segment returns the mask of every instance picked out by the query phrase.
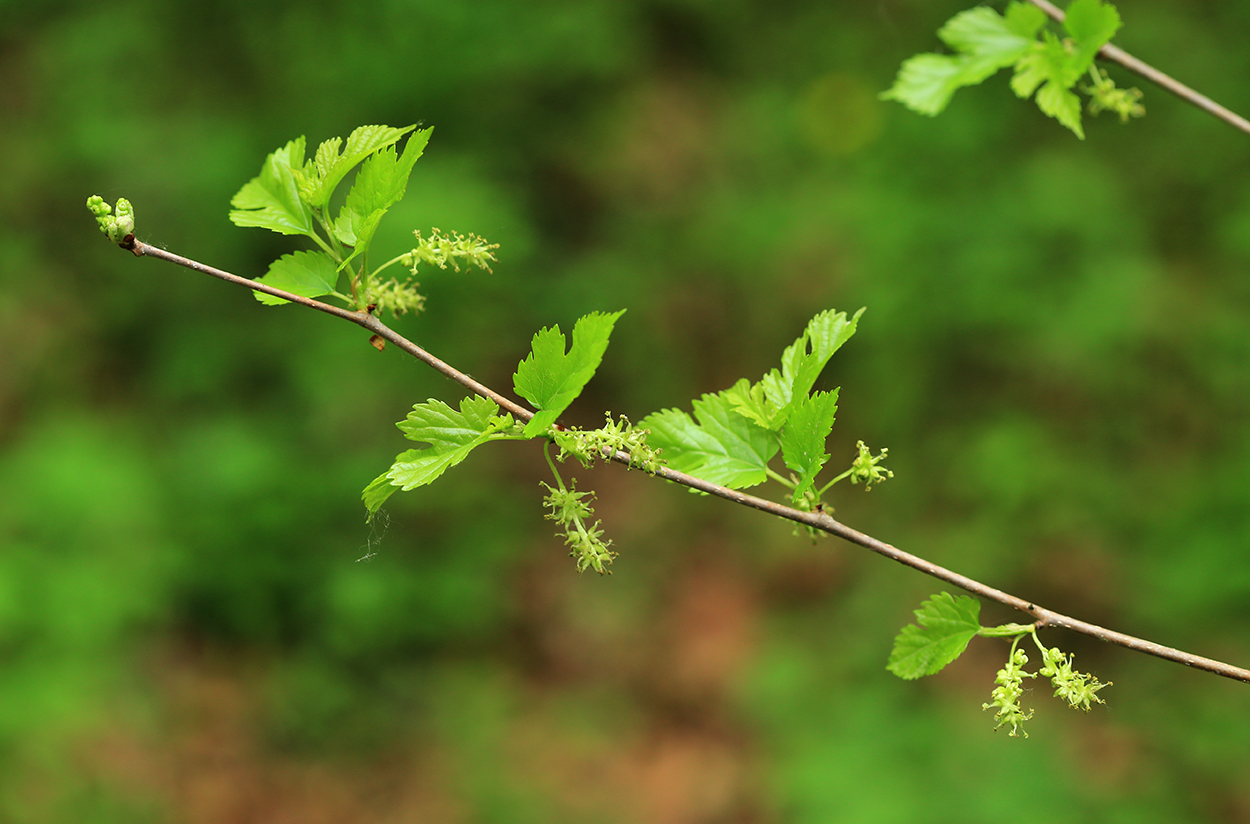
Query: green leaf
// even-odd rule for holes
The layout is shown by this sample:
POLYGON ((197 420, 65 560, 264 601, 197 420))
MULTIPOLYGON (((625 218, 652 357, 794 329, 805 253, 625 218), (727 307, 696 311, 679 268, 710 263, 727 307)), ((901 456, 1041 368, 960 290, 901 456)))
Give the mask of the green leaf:
POLYGON ((558 326, 543 329, 533 336, 531 351, 519 365, 514 376, 514 389, 540 411, 525 427, 525 437, 532 437, 546 430, 576 398, 596 371, 606 350, 615 321, 623 314, 622 310, 611 314, 596 312, 580 318, 575 325, 570 351, 565 353, 565 337, 558 326))
MULTIPOLYGON (((365 489, 362 494, 362 499, 369 514, 370 519, 385 502, 398 488, 390 482, 389 471, 381 475, 372 481, 365 489)), ((409 453, 402 453, 400 458, 409 453)))
POLYGON ((978 83, 1002 68, 1010 65, 1033 44, 1037 32, 1045 22, 1045 13, 1030 4, 1012 3, 1005 18, 989 7, 979 7, 960 13, 947 22, 938 32, 939 38, 953 49, 964 55, 964 71, 971 83, 978 83))
POLYGON ((792 495, 792 500, 797 503, 814 481, 816 476, 830 457, 824 450, 825 442, 833 426, 837 405, 838 389, 831 392, 818 392, 810 396, 805 396, 793 407, 781 435, 781 447, 786 467, 799 474, 799 482, 792 495))
MULTIPOLYGON (((282 256, 271 264, 266 275, 256 279, 261 283, 305 297, 316 297, 334 292, 337 279, 337 268, 335 262, 326 253, 300 251, 282 256)), ((281 305, 290 301, 261 292, 253 292, 259 302, 269 305, 281 305)))
POLYGON ((938 672, 962 653, 971 639, 979 630, 979 602, 967 596, 953 596, 946 592, 942 592, 925 601, 915 613, 919 626, 910 623, 897 636, 886 668, 901 678, 911 680, 938 672))
POLYGON ((648 416, 638 424, 638 428, 651 430, 646 440, 651 447, 663 451, 661 456, 670 467, 705 480, 735 489, 757 485, 766 479, 766 466, 780 447, 776 436, 734 411, 724 393, 705 395, 693 404, 696 421, 682 410, 666 409, 648 416))
POLYGON ((939 37, 959 53, 951 56, 932 54, 917 55, 904 62, 892 87, 879 96, 884 100, 895 100, 917 112, 933 116, 942 111, 958 87, 979 83, 1001 68, 1012 65, 1035 43, 1034 37, 1045 21, 1044 12, 1030 5, 1014 2, 1008 8, 1006 18, 986 6, 963 11, 949 20, 938 32, 939 37))
POLYGON ((809 322, 802 335, 783 351, 781 370, 773 369, 748 390, 745 381, 740 381, 725 392, 734 410, 768 430, 777 431, 785 422, 795 401, 806 398, 832 355, 855 333, 858 321, 865 309, 861 308, 849 321, 845 312, 825 311, 818 314, 809 322))
POLYGON ((498 405, 486 398, 474 396, 462 400, 458 411, 435 399, 416 405, 403 422, 396 424, 408 439, 429 445, 424 448, 409 450, 399 455, 387 473, 372 482, 365 490, 362 497, 371 514, 387 499, 393 490, 385 490, 383 482, 406 491, 433 482, 447 469, 463 461, 472 449, 489 440, 512 436, 502 432, 512 427, 512 416, 497 416, 498 405))
POLYGON ((396 143, 403 135, 414 129, 416 125, 400 128, 377 125, 359 127, 350 134, 340 155, 339 147, 342 142, 341 137, 323 142, 319 147, 313 160, 304 171, 305 178, 311 175, 305 195, 308 204, 315 208, 322 208, 327 204, 337 186, 350 170, 378 150, 396 143))
POLYGON ((1080 100, 1077 95, 1053 82, 1049 82, 1036 94, 1036 102, 1040 110, 1047 115, 1055 118, 1062 124, 1074 132, 1079 139, 1084 139, 1084 135, 1080 115, 1081 109, 1080 100))
POLYGON ((1045 23, 1046 15, 1041 9, 1029 2, 1020 2, 1014 0, 1008 4, 1004 18, 1007 29, 1019 37, 1032 41, 1045 23))
POLYGON ((252 226, 264 228, 286 235, 298 234, 314 236, 312 214, 306 203, 301 198, 295 172, 304 164, 305 138, 301 136, 268 156, 259 175, 244 185, 232 199, 231 204, 236 208, 229 213, 230 220, 238 226, 252 226))
POLYGON ((1018 61, 1011 83, 1012 90, 1021 98, 1027 98, 1040 85, 1036 100, 1038 107, 1046 114, 1057 119, 1080 138, 1084 137, 1080 121, 1080 100, 1069 89, 1074 85, 1084 68, 1078 69, 1067 49, 1053 33, 1045 32, 1044 42, 1038 44, 1018 61))
POLYGON ((1074 0, 1066 10, 1064 26, 1074 41, 1074 49, 1072 55, 1072 64, 1077 76, 1082 75, 1092 65, 1097 53, 1114 35, 1121 25, 1121 19, 1114 6, 1095 0, 1074 0))
POLYGON ((402 198, 415 162, 419 159, 430 138, 433 129, 428 128, 415 133, 409 138, 402 154, 398 156, 393 146, 384 147, 366 159, 357 175, 335 223, 335 233, 339 240, 348 246, 358 246, 357 239, 369 218, 377 211, 384 211, 402 198))

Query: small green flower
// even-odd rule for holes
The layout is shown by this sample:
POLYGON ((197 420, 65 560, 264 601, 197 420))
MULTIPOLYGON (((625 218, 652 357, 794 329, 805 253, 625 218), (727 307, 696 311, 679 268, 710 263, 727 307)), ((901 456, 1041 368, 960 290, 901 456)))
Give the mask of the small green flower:
POLYGON ((878 464, 885 459, 888 453, 888 449, 882 449, 879 455, 872 456, 871 451, 862 440, 857 443, 858 456, 852 463, 850 477, 853 484, 863 481, 866 490, 870 490, 872 485, 893 477, 893 472, 878 464))
POLYGON ((483 239, 471 233, 466 237, 454 232, 449 236, 442 234, 439 229, 434 228, 429 238, 424 238, 419 230, 413 231, 419 245, 401 257, 401 263, 409 268, 415 276, 420 263, 426 263, 445 269, 449 263, 456 272, 460 272, 462 263, 466 268, 476 266, 487 271, 491 271, 489 263, 497 261, 492 251, 498 248, 499 244, 489 244, 483 239))
POLYGON ((374 282, 369 286, 365 304, 376 304, 378 316, 389 310, 396 317, 409 312, 420 312, 424 307, 424 297, 415 291, 415 283, 402 284, 393 278, 385 282, 374 282))
POLYGON ((1102 111, 1112 111, 1119 115, 1122 123, 1126 123, 1132 117, 1143 117, 1146 109, 1139 102, 1143 95, 1137 88, 1118 89, 1105 70, 1100 70, 1091 66, 1090 73, 1093 80, 1092 85, 1082 87, 1082 91, 1090 95, 1089 111, 1094 115, 1102 111))
POLYGON ((588 468, 598 459, 607 459, 618 451, 624 451, 630 455, 629 468, 638 467, 651 474, 655 473, 662 463, 656 450, 647 445, 646 440, 649 430, 636 428, 624 415, 614 421, 610 412, 606 412, 606 424, 598 430, 586 430, 571 428, 555 432, 554 440, 561 450, 557 457, 562 461, 571 454, 584 466, 588 468))
POLYGON ((121 243, 127 235, 133 234, 135 223, 133 205, 127 200, 121 197, 117 202, 115 211, 99 196, 90 196, 87 201, 87 207, 95 217, 101 231, 114 243, 121 243))
POLYGON ((1074 671, 1072 667, 1073 656, 1064 654, 1058 647, 1043 651, 1044 666, 1039 670, 1039 674, 1050 679, 1056 689, 1054 695, 1068 701, 1070 707, 1088 712, 1091 707, 1089 702, 1106 703, 1095 694, 1100 690, 1113 684, 1099 682, 1093 675, 1074 671))
POLYGON ((1033 716, 1033 710, 1026 712, 1021 708, 1019 701, 1023 693, 1022 682, 1024 677, 1035 677, 1035 674, 1023 670, 1029 659, 1023 650, 1016 649, 1013 643, 1013 650, 1008 662, 998 671, 995 681, 998 685, 991 693, 992 702, 983 704, 983 711, 992 707, 997 708, 996 716, 998 720, 995 729, 1010 725, 1009 737, 1023 736, 1027 739, 1028 735, 1023 729, 1022 724, 1033 716))
POLYGON ((600 522, 588 523, 594 512, 588 501, 594 498, 594 492, 577 492, 574 479, 568 488, 558 488, 542 483, 549 493, 544 499, 544 504, 552 509, 545 517, 559 523, 564 532, 566 545, 570 547, 570 556, 574 558, 579 573, 591 567, 601 575, 610 573, 607 567, 618 554, 609 549, 611 542, 602 540, 603 532, 599 527, 600 522))

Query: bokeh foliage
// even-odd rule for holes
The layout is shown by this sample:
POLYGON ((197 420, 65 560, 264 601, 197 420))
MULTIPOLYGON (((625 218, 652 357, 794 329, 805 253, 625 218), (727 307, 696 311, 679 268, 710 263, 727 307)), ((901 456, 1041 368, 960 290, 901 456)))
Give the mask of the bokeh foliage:
MULTIPOLYGON (((478 232, 502 245, 494 275, 424 274, 430 311, 397 328, 501 390, 537 328, 627 306, 601 371, 569 418, 596 427, 607 407, 634 419, 764 371, 816 310, 869 308, 824 380, 842 388, 833 459, 850 461, 857 438, 888 447, 897 478, 879 490, 841 492, 836 516, 896 544, 1058 610, 1244 665, 1250 658, 1250 200, 1245 136, 1146 85, 1145 120, 1088 119, 1083 143, 996 84, 963 91, 937 120, 876 100, 906 56, 935 48, 934 33, 963 3, 502 2, 111 3, 2 3, 0 158, 0 817, 13 821, 442 820, 521 821, 995 821, 1032 796, 1074 821, 1250 821, 1246 686, 1071 638, 1081 665, 1116 683, 1107 708, 1085 717, 1040 700, 1027 743, 1005 738, 981 710, 1007 646, 980 639, 949 673, 907 684, 884 671, 890 640, 933 584, 833 541, 810 546, 784 525, 611 467, 587 475, 620 558, 610 579, 574 575, 540 508, 542 457, 530 445, 473 456, 437 487, 392 499, 386 534, 365 525, 358 492, 404 444, 392 424, 425 397, 458 398, 457 387, 392 351, 378 355, 352 327, 297 309, 267 310, 236 288, 107 248, 81 204, 88 193, 133 201, 144 240, 242 274, 259 274, 286 246, 228 223, 229 200, 273 147, 303 132, 313 143, 370 122, 435 125, 434 139, 374 246, 402 251, 412 227, 478 232)), ((1123 4, 1119 44, 1237 111, 1250 112, 1245 3, 1123 4)))

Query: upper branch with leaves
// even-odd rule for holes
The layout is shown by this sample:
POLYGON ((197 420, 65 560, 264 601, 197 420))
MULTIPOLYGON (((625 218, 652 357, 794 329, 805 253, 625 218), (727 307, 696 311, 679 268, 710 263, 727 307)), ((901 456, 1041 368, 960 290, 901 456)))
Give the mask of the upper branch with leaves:
POLYGON ((892 87, 880 95, 883 100, 894 100, 919 113, 933 116, 943 111, 958 88, 979 84, 1002 68, 1013 67, 1011 89, 1020 99, 1034 96, 1039 109, 1084 139, 1079 91, 1089 96, 1089 112, 1113 111, 1124 121, 1145 115, 1139 89, 1119 89, 1106 72, 1093 66, 1096 57, 1117 63, 1249 134, 1250 122, 1108 42, 1122 25, 1117 8, 1100 0, 1074 0, 1065 13, 1046 0, 1012 1, 1003 14, 983 5, 957 14, 938 30, 938 37, 956 53, 948 55, 922 53, 905 60, 892 87), (1062 26, 1063 36, 1044 28, 1047 14, 1062 26), (1084 77, 1088 84, 1078 86, 1084 77))
MULTIPOLYGON (((815 390, 817 379, 833 355, 854 335, 863 313, 819 312, 782 355, 780 364, 756 381, 744 380, 693 401, 693 415, 678 409, 661 410, 635 424, 608 414, 604 427, 589 430, 562 426, 558 419, 580 394, 601 363, 620 312, 586 314, 574 324, 570 342, 557 325, 537 332, 514 374, 513 389, 532 409, 473 379, 383 324, 378 314, 420 311, 424 303, 412 279, 419 265, 490 268, 496 247, 474 235, 415 232, 417 246, 370 268, 368 251, 381 218, 402 196, 415 163, 429 139, 430 129, 411 134, 402 154, 394 146, 415 128, 366 127, 322 144, 307 161, 302 137, 268 156, 260 173, 232 199, 234 223, 310 238, 317 248, 281 256, 262 278, 246 279, 150 245, 135 238, 135 210, 124 198, 114 209, 97 196, 87 202, 106 237, 137 256, 165 260, 251 289, 264 304, 296 303, 347 320, 371 332, 370 343, 380 350, 389 342, 474 392, 454 406, 434 398, 417 404, 398 428, 419 446, 399 454, 388 469, 365 487, 362 497, 370 518, 396 490, 409 490, 432 483, 483 443, 540 439, 556 484, 545 484, 548 517, 558 523, 578 571, 608 572, 615 555, 592 511, 593 494, 562 478, 556 463, 572 455, 583 467, 603 459, 801 524, 810 534, 829 533, 948 583, 1031 616, 1031 623, 981 627, 977 601, 938 594, 916 611, 919 626, 909 626, 898 636, 888 667, 902 678, 935 673, 961 653, 973 636, 1013 637, 1012 647, 986 708, 995 708, 998 721, 1016 735, 1030 714, 1019 706, 1022 678, 1047 677, 1070 706, 1088 710, 1106 684, 1072 669, 1072 656, 1042 645, 1037 633, 1045 627, 1060 627, 1236 680, 1250 683, 1250 671, 1084 622, 971 579, 842 524, 831 516, 824 498, 834 484, 847 478, 868 488, 894 475, 882 465, 886 450, 876 454, 861 442, 849 467, 828 479, 821 476, 831 457, 824 449, 836 415, 839 390, 815 390), (357 166, 361 166, 343 205, 331 216, 329 205, 336 186, 357 166), (784 502, 765 499, 742 490, 770 481, 786 489, 784 502), (1042 668, 1031 674, 1019 640, 1031 635, 1042 656, 1042 668), (398 263, 409 275, 384 281, 379 274, 398 263), (345 305, 339 307, 318 299, 327 295, 345 305)), ((1012 4, 1007 16, 1020 23, 1022 4, 1012 4)))

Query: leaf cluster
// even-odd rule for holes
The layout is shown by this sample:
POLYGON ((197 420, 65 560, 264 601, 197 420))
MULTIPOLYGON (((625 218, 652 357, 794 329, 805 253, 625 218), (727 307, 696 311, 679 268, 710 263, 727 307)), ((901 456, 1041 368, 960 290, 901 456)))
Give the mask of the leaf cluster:
POLYGON ((1066 38, 1044 29, 1046 14, 1034 5, 1011 1, 1002 15, 985 5, 956 14, 937 32, 940 39, 956 53, 948 55, 926 53, 909 58, 902 65, 893 86, 880 95, 882 99, 898 101, 914 111, 932 116, 943 110, 959 87, 978 84, 1004 67, 1013 67, 1011 90, 1022 99, 1034 96, 1039 109, 1084 139, 1080 100, 1072 89, 1088 70, 1094 83, 1080 89, 1093 97, 1089 111, 1115 110, 1123 119, 1145 113, 1137 102, 1141 95, 1136 89, 1118 90, 1106 75, 1091 68, 1096 55, 1120 27, 1121 19, 1115 7, 1100 0, 1074 0, 1067 10, 1063 26, 1066 38))
POLYGON ((639 425, 651 433, 647 442, 662 453, 667 464, 680 471, 734 489, 748 488, 772 478, 790 489, 790 500, 797 506, 810 510, 820 505, 823 493, 835 482, 849 476, 876 483, 893 473, 875 465, 885 456, 862 458, 867 448, 860 444, 861 458, 854 467, 818 488, 816 478, 831 457, 824 449, 835 419, 839 390, 813 391, 817 379, 834 353, 855 333, 863 308, 852 317, 830 310, 817 314, 801 334, 782 354, 781 364, 753 383, 744 378, 722 392, 706 394, 693 402, 693 416, 680 409, 666 409, 645 417, 639 425), (769 464, 779 452, 790 474, 787 478, 771 468, 769 464))
MULTIPOLYGON (((230 220, 237 225, 265 228, 280 234, 305 236, 315 242, 318 250, 290 252, 273 262, 259 282, 305 297, 333 296, 358 311, 389 311, 396 314, 421 310, 423 301, 411 279, 421 261, 445 268, 449 260, 458 272, 462 263, 488 269, 494 247, 476 236, 442 235, 436 228, 429 239, 416 232, 417 247, 370 269, 369 248, 386 211, 403 197, 414 166, 429 141, 432 130, 376 125, 358 127, 347 137, 323 141, 307 159, 305 137, 299 137, 267 156, 259 174, 240 189, 231 202, 230 220), (330 207, 337 188, 353 169, 357 169, 352 186, 336 212, 330 207), (409 268, 409 277, 383 280, 380 273, 396 263, 409 268), (395 146, 404 135, 409 135, 401 154, 395 146)), ((255 291, 256 299, 271 306, 288 302, 281 298, 255 291)))

